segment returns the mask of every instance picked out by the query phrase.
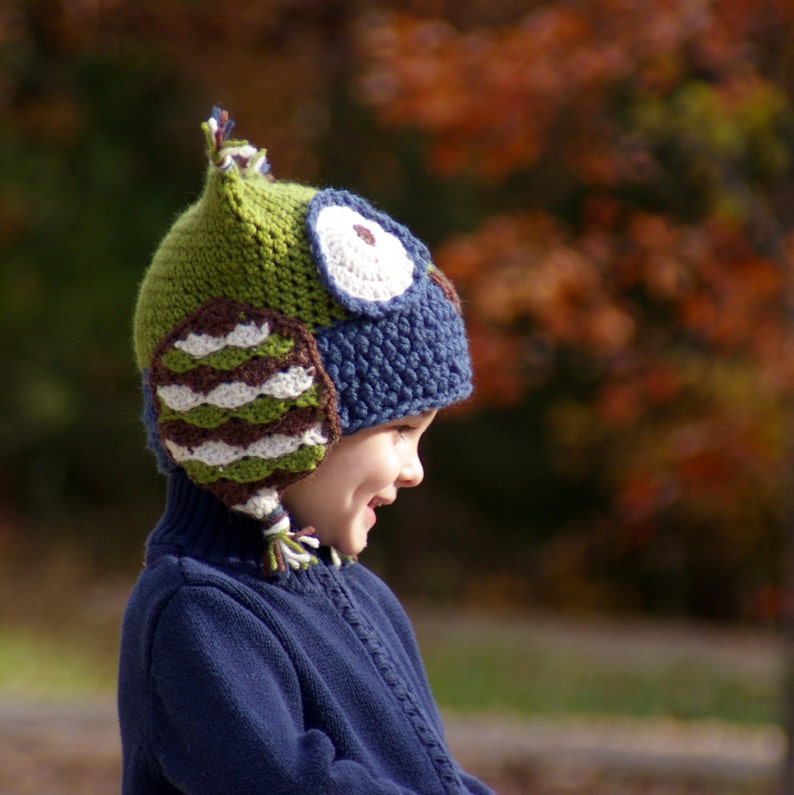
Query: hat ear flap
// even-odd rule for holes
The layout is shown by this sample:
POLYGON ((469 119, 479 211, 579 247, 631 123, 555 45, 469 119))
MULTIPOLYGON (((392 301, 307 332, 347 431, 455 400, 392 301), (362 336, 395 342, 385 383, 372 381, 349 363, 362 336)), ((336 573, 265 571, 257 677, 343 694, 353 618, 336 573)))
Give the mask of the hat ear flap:
POLYGON ((161 445, 169 459, 183 470, 193 482, 209 490, 230 508, 262 520, 279 506, 280 490, 314 470, 341 435, 334 387, 323 366, 313 335, 304 323, 279 313, 214 298, 180 322, 155 350, 149 374, 149 386, 161 445))

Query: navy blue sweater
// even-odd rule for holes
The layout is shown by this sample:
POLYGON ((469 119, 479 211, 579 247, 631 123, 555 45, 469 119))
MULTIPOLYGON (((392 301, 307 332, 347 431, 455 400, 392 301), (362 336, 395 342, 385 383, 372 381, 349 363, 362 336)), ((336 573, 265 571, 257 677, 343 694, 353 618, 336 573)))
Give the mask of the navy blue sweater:
POLYGON ((390 589, 360 563, 336 568, 325 554, 308 569, 265 578, 258 572, 263 550, 260 527, 249 519, 229 512, 213 495, 198 488, 179 474, 171 477, 166 512, 148 541, 146 565, 129 600, 123 628, 119 680, 119 710, 123 750, 123 792, 129 795, 274 793, 317 794, 487 793, 491 790, 462 771, 445 746, 442 723, 432 698, 409 621, 390 589))

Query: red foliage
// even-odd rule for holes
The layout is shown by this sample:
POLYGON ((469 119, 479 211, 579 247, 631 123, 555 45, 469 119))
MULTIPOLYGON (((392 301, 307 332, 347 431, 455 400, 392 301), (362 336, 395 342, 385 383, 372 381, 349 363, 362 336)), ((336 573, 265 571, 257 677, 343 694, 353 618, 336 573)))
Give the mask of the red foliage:
POLYGON ((509 191, 522 178, 529 186, 540 172, 547 182, 575 186, 581 210, 566 217, 540 193, 530 194, 534 210, 485 216, 477 229, 442 244, 436 258, 462 290, 474 350, 480 403, 502 405, 518 401, 539 383, 554 382, 559 353, 578 350, 591 364, 588 432, 567 448, 574 459, 588 456, 592 437, 598 439, 598 467, 612 490, 614 530, 651 545, 658 527, 675 519, 686 529, 708 526, 736 556, 748 552, 758 526, 770 527, 781 508, 781 471, 786 459, 787 406, 794 389, 794 324, 791 313, 792 268, 785 233, 769 231, 779 177, 794 159, 794 149, 777 126, 794 115, 786 47, 794 30, 794 5, 784 0, 647 0, 565 0, 535 3, 512 25, 457 28, 445 21, 393 12, 364 32, 362 48, 369 65, 361 82, 362 95, 387 125, 415 127, 426 135, 429 165, 442 175, 466 174, 509 191), (778 249, 774 257, 758 251, 752 240, 762 226, 766 241, 778 249), (752 190, 738 179, 740 169, 754 169, 752 190), (639 186, 652 201, 631 198, 639 186), (695 197, 685 222, 680 219, 690 197, 695 197))
POLYGON ((377 109, 386 124, 415 126, 430 135, 431 162, 443 175, 468 170, 493 179, 533 166, 542 157, 560 157, 562 166, 576 171, 586 182, 612 186, 635 171, 642 156, 626 139, 611 110, 616 89, 647 97, 666 96, 698 69, 726 88, 722 99, 728 111, 745 79, 755 78, 756 56, 748 36, 762 24, 767 28, 793 20, 792 7, 783 0, 768 3, 762 11, 757 4, 727 0, 711 3, 686 0, 587 0, 536 4, 517 24, 496 28, 475 28, 461 33, 446 21, 396 13, 386 16, 363 37, 364 56, 370 63, 361 87, 366 101, 377 109))

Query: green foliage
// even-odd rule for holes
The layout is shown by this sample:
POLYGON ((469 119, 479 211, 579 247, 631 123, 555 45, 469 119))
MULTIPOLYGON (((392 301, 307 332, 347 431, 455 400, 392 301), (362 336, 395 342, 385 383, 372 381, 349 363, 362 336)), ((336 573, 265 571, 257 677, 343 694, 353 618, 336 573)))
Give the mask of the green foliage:
POLYGON ((429 640, 425 645, 425 661, 435 696, 442 707, 468 712, 486 712, 552 716, 590 715, 643 718, 708 719, 744 723, 775 723, 780 720, 778 682, 775 678, 756 678, 725 670, 723 666, 685 660, 642 663, 628 657, 603 659, 579 654, 566 654, 546 643, 516 642, 504 637, 485 644, 474 639, 461 637, 443 642, 429 640))
POLYGON ((108 695, 115 691, 117 666, 115 658, 98 658, 87 652, 85 647, 59 640, 54 640, 32 630, 10 627, 0 627, 0 692, 31 700, 64 701, 84 700, 99 695, 108 695))
POLYGON ((169 123, 186 111, 185 91, 178 95, 165 64, 142 59, 51 52, 46 41, 32 37, 17 46, 28 45, 13 77, 23 85, 51 68, 64 76, 57 86, 40 85, 19 97, 18 112, 0 121, 0 170, 5 174, 0 202, 6 222, 0 290, 0 333, 7 342, 0 351, 0 363, 8 385, 0 397, 0 440, 3 501, 35 523, 47 523, 47 536, 69 533, 77 524, 85 533, 105 505, 112 505, 123 514, 123 502, 137 499, 144 470, 150 467, 138 421, 139 387, 130 352, 130 321, 137 282, 155 244, 197 180, 190 154, 194 148, 169 132, 169 123), (85 511, 82 522, 69 520, 85 511))

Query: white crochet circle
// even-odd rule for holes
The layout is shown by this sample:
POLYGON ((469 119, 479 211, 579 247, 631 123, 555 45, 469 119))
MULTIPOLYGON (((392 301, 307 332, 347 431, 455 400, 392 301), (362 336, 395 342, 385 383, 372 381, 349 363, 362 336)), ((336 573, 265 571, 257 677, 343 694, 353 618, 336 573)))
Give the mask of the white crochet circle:
POLYGON ((322 208, 317 216, 315 230, 328 276, 339 291, 354 298, 374 302, 384 302, 404 293, 413 282, 414 265, 400 240, 377 223, 349 207, 340 205, 329 205, 322 208))

